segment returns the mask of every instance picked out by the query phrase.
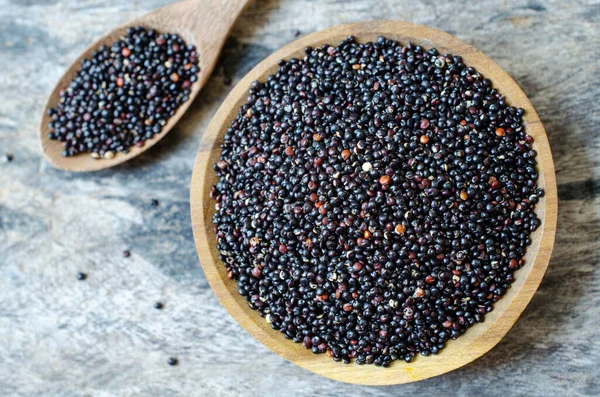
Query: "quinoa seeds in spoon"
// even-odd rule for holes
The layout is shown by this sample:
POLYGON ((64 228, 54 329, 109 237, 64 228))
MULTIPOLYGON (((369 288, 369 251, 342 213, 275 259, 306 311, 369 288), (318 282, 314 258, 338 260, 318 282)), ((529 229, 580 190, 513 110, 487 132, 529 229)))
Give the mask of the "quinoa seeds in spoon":
POLYGON ((109 46, 100 46, 91 58, 82 60, 80 69, 76 76, 60 94, 60 101, 56 107, 47 110, 50 117, 48 138, 64 142, 63 156, 67 157, 86 152, 96 159, 111 159, 119 152, 127 152, 133 145, 142 146, 145 141, 160 133, 169 118, 174 115, 179 106, 189 99, 191 85, 197 80, 198 68, 198 55, 194 46, 188 45, 176 34, 162 33, 140 27, 128 28, 126 35, 109 46))

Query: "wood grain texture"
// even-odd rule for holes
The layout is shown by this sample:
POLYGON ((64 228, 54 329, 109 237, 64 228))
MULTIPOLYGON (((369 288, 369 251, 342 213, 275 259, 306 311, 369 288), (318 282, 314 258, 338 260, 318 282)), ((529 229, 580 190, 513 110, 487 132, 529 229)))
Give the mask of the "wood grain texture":
POLYGON ((61 169, 76 172, 96 171, 118 165, 139 155, 153 146, 169 133, 189 107, 210 76, 217 61, 222 47, 233 24, 250 0, 185 0, 177 3, 162 7, 147 14, 127 22, 111 31, 90 45, 67 69, 54 88, 47 101, 42 113, 39 131, 39 137, 43 152, 50 164, 61 169), (161 132, 148 139, 142 147, 132 146, 127 153, 117 152, 113 159, 93 159, 87 152, 70 157, 63 157, 64 143, 48 138, 50 117, 47 113, 47 109, 55 107, 60 99, 59 92, 69 85, 80 69, 81 60, 90 57, 102 45, 108 46, 125 35, 127 28, 141 25, 147 29, 154 29, 162 33, 177 33, 188 44, 195 45, 199 56, 199 65, 198 80, 192 84, 188 101, 184 102, 162 128, 161 132))
POLYGON ((557 193, 554 167, 548 139, 539 117, 528 99, 511 77, 489 58, 466 43, 448 34, 432 28, 401 21, 372 21, 338 26, 312 34, 290 44, 271 55, 246 75, 231 92, 220 107, 204 134, 196 160, 191 183, 191 209, 192 225, 200 261, 207 279, 216 296, 230 314, 245 330, 270 349, 295 364, 323 376, 343 382, 366 385, 390 385, 417 381, 439 375, 463 366, 481 356, 497 344, 517 320, 538 288, 549 262, 554 242, 557 218, 557 193), (218 181, 212 168, 220 156, 220 147, 224 135, 246 99, 252 80, 266 81, 267 76, 276 72, 278 60, 303 56, 303 51, 307 46, 318 47, 325 44, 336 44, 349 35, 356 36, 359 42, 374 41, 379 35, 405 43, 411 42, 427 48, 436 47, 440 52, 462 56, 466 65, 474 67, 493 82, 494 87, 504 94, 511 105, 525 109, 524 125, 527 131, 534 139, 534 149, 538 151, 539 185, 545 189, 546 194, 535 209, 542 222, 541 228, 532 235, 532 243, 525 256, 526 265, 516 273, 516 281, 504 297, 494 305, 494 311, 486 316, 485 322, 474 326, 456 341, 450 341, 440 354, 425 358, 419 357, 411 364, 395 361, 389 369, 367 365, 363 366, 338 364, 324 355, 317 355, 286 339, 254 311, 237 291, 237 283, 227 279, 225 267, 220 261, 212 224, 215 201, 210 198, 211 187, 218 181))
POLYGON ((173 0, 0 0, 0 154, 14 153, 14 162, 0 164, 0 375, 0 396, 35 397, 186 397, 195 396, 238 397, 353 396, 370 397, 415 395, 485 397, 530 396, 600 396, 600 327, 600 133, 600 86, 596 83, 600 74, 600 8, 595 0, 498 0, 472 1, 383 0, 325 0, 261 0, 251 4, 234 25, 211 77, 176 127, 155 146, 134 159, 113 168, 91 173, 71 173, 49 166, 38 145, 39 113, 48 95, 70 62, 96 38, 118 25, 167 4, 173 0), (300 37, 342 23, 385 18, 411 21, 448 31, 487 54, 515 79, 537 110, 548 135, 555 164, 560 206, 555 248, 543 282, 524 312, 500 343, 482 357, 457 370, 419 382, 381 387, 345 384, 315 374, 288 362, 254 339, 231 318, 213 294, 199 264, 189 216, 189 182, 197 151, 208 123, 233 87, 223 83, 226 75, 236 83, 264 58, 298 38, 291 30, 300 29, 300 37), (178 356, 180 365, 172 368, 166 364, 168 356, 178 356), (78 271, 89 273, 85 283, 75 280, 78 271), (166 303, 162 312, 152 308, 157 299, 166 303), (158 208, 149 207, 152 197, 160 201, 158 208), (123 249, 131 249, 132 257, 122 258, 123 249))

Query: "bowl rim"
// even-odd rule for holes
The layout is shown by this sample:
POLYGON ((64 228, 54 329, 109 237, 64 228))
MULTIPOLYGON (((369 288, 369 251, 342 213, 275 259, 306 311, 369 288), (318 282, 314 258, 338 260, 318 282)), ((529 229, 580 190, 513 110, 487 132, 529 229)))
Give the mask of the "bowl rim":
POLYGON ((517 320, 537 290, 549 263, 555 238, 557 215, 557 196, 554 166, 547 136, 537 113, 524 93, 513 79, 493 61, 470 45, 451 35, 433 28, 402 21, 376 20, 335 26, 303 37, 274 52, 255 67, 232 89, 212 119, 203 136, 194 165, 190 189, 190 205, 193 234, 200 262, 210 286, 218 299, 228 312, 244 329, 265 346, 292 363, 328 378, 348 383, 366 385, 388 385, 412 382, 436 376, 464 366, 492 349, 504 336, 517 320), (525 256, 526 264, 516 274, 516 280, 503 298, 494 304, 494 310, 486 315, 484 322, 474 325, 458 339, 449 341, 444 349, 437 355, 416 358, 412 363, 393 362, 389 369, 368 365, 344 364, 335 362, 325 355, 316 355, 284 337, 280 332, 272 329, 258 313, 250 308, 243 297, 237 293, 237 284, 227 279, 225 268, 220 261, 213 229, 214 202, 209 195, 216 178, 212 166, 219 156, 223 136, 240 107, 245 101, 252 80, 262 80, 276 69, 278 60, 301 56, 305 47, 337 43, 350 35, 355 36, 359 42, 371 41, 381 35, 405 44, 409 42, 428 48, 435 47, 440 51, 462 56, 465 64, 474 67, 493 83, 511 104, 525 109, 524 124, 528 134, 534 138, 533 148, 539 153, 537 157, 539 174, 538 185, 545 189, 545 195, 536 206, 536 212, 542 221, 541 227, 532 234, 532 243, 525 256))

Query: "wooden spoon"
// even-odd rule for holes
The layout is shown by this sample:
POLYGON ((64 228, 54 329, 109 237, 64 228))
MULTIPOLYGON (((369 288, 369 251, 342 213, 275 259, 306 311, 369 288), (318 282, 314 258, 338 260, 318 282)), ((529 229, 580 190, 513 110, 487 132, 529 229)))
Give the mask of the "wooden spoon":
POLYGON ((65 170, 77 172, 94 171, 111 167, 136 157, 154 145, 169 132, 186 111, 210 75, 216 63, 228 33, 239 15, 251 0, 186 0, 160 8, 126 23, 113 30, 92 44, 71 64, 48 98, 42 117, 39 132, 44 155, 53 166, 65 170), (60 99, 59 92, 69 84, 80 68, 80 63, 83 58, 90 58, 95 50, 102 45, 109 45, 116 41, 126 33, 127 27, 142 26, 148 29, 154 29, 161 33, 176 33, 189 44, 195 45, 199 55, 199 72, 197 81, 192 85, 189 99, 179 107, 175 114, 170 118, 160 133, 145 142, 143 147, 132 146, 127 154, 119 153, 113 158, 95 160, 87 153, 82 153, 72 157, 62 157, 63 143, 48 138, 50 117, 46 113, 48 108, 55 107, 60 99))
POLYGON ((329 378, 345 382, 366 385, 389 385, 416 381, 442 374, 460 367, 478 358, 497 344, 517 320, 536 291, 546 270, 550 258, 555 236, 557 216, 557 197, 554 167, 547 136, 536 112, 524 93, 506 72, 489 58, 471 46, 448 34, 434 29, 406 22, 390 21, 373 21, 339 26, 312 34, 290 44, 270 56, 248 73, 232 91, 216 114, 205 132, 196 160, 191 183, 191 210, 193 231, 200 261, 210 285, 218 299, 234 319, 248 332, 271 350, 299 366, 329 378), (220 262, 213 230, 212 217, 215 211, 215 202, 210 196, 211 187, 218 181, 212 167, 219 157, 222 139, 239 109, 246 101, 248 89, 253 80, 266 81, 266 76, 277 71, 277 60, 303 56, 303 49, 308 46, 316 47, 325 44, 336 45, 349 35, 355 35, 359 42, 373 41, 380 35, 406 43, 411 42, 427 48, 435 47, 440 51, 462 56, 466 65, 474 67, 493 82, 494 86, 506 96, 508 103, 525 109, 524 124, 527 131, 534 139, 534 148, 538 153, 539 186, 545 188, 545 195, 536 206, 536 211, 542 222, 541 226, 532 236, 532 243, 525 256, 525 266, 515 273, 516 280, 503 298, 494 305, 494 311, 486 315, 485 322, 473 326, 464 335, 448 344, 438 355, 417 358, 409 364, 397 360, 387 369, 374 366, 336 363, 324 354, 316 355, 284 337, 280 332, 276 331, 247 304, 237 291, 237 283, 228 279, 224 265, 220 262))

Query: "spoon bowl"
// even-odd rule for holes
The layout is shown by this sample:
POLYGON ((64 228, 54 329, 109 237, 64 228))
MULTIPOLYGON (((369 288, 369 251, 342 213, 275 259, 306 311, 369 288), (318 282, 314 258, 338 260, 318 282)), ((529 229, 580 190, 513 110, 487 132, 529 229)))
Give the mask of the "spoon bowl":
POLYGON ((267 58, 246 75, 231 92, 214 117, 204 134, 197 156, 191 183, 191 210, 192 224, 198 255, 208 281, 216 296, 234 319, 255 338, 276 353, 299 366, 326 377, 344 382, 367 385, 388 385, 412 382, 436 376, 463 366, 483 355, 499 342, 517 320, 535 293, 548 266, 554 241, 557 217, 557 197, 554 167, 547 136, 536 112, 524 93, 506 72, 489 58, 471 46, 448 34, 431 28, 400 21, 372 21, 339 26, 314 33, 288 45, 267 58), (267 76, 276 72, 278 60, 303 57, 303 49, 308 46, 316 47, 326 44, 335 45, 351 34, 360 42, 374 41, 380 35, 406 44, 410 42, 428 48, 435 47, 441 52, 462 56, 465 64, 475 68, 492 81, 493 85, 506 97, 509 104, 525 109, 524 124, 527 131, 534 139, 533 147, 538 153, 539 186, 545 189, 545 195, 536 206, 536 211, 543 223, 531 237, 532 243, 525 256, 525 266, 515 273, 516 280, 508 291, 494 306, 494 310, 487 314, 483 323, 476 324, 457 340, 450 340, 439 354, 426 357, 418 356, 411 364, 395 360, 389 369, 369 365, 344 364, 335 362, 324 354, 318 355, 285 338, 254 311, 237 291, 237 283, 227 278, 225 267, 219 258, 212 220, 216 202, 210 198, 211 188, 218 180, 211 166, 219 159, 223 137, 240 108, 246 101, 247 93, 253 80, 265 81, 267 76))
POLYGON ((236 19, 250 0, 230 0, 223 2, 216 0, 186 0, 154 10, 145 15, 132 20, 116 28, 97 40, 86 49, 79 56, 67 69, 49 96, 42 115, 39 131, 39 137, 44 155, 51 165, 61 169, 76 172, 96 171, 117 165, 141 154, 153 146, 167 134, 184 114, 208 79, 216 63, 226 38, 236 19), (174 115, 169 118, 160 133, 145 141, 142 147, 132 146, 127 153, 117 153, 113 159, 94 159, 87 153, 81 153, 72 157, 62 157, 63 143, 48 138, 50 117, 47 110, 56 106, 60 99, 60 91, 69 85, 80 69, 81 60, 92 57, 93 53, 102 45, 108 46, 125 35, 128 27, 142 26, 147 29, 153 29, 161 33, 176 33, 187 43, 195 46, 199 55, 199 70, 197 79, 190 88, 189 99, 180 106, 174 115))

